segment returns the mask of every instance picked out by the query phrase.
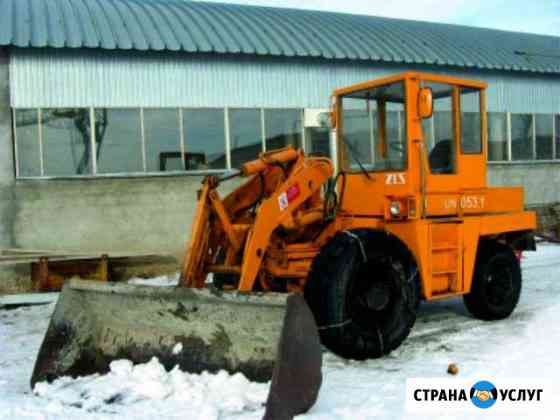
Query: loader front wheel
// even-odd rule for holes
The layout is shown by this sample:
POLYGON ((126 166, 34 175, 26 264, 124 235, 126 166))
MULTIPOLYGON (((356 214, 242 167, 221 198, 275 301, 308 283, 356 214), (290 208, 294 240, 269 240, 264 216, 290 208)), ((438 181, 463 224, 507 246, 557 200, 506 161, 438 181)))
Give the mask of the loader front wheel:
POLYGON ((371 252, 367 232, 350 233, 344 232, 339 234, 323 248, 314 263, 306 286, 305 295, 307 302, 315 316, 322 342, 328 349, 342 357, 360 360, 380 357, 398 347, 406 338, 415 322, 420 293, 417 275, 409 273, 408 266, 401 259, 389 256, 381 252, 371 252))
POLYGON ((467 309, 474 317, 484 320, 498 320, 506 318, 513 312, 520 298, 522 282, 520 264, 511 248, 506 245, 495 242, 481 244, 477 257, 470 293, 464 295, 464 302, 467 309))

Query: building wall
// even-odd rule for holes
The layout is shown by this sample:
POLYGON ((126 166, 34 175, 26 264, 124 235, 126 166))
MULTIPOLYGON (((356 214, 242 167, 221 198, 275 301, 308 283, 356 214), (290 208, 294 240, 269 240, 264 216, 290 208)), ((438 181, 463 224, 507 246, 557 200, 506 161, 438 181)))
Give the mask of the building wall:
POLYGON ((489 185, 509 185, 514 186, 518 185, 524 187, 525 203, 527 207, 540 207, 560 202, 560 166, 557 162, 537 163, 511 163, 501 164, 493 163, 489 165, 488 176, 489 185))
POLYGON ((145 252, 168 253, 178 256, 182 253, 188 235, 195 205, 196 191, 200 186, 201 177, 159 177, 151 178, 27 181, 17 183, 15 195, 18 206, 14 227, 17 247, 40 249, 94 251, 145 252))
POLYGON ((488 111, 530 112, 545 113, 560 112, 560 77, 553 75, 529 74, 507 72, 465 71, 450 68, 409 65, 397 65, 353 62, 242 56, 191 55, 176 53, 111 52, 94 50, 15 49, 12 63, 12 106, 19 107, 215 107, 328 108, 330 94, 335 88, 408 70, 432 71, 485 81, 489 84, 488 99, 488 111))
MULTIPOLYGON (((328 108, 330 91, 336 87, 409 69, 404 66, 376 66, 343 62, 327 65, 318 61, 239 58, 196 57, 174 54, 153 54, 34 50, 16 50, 11 65, 11 107, 212 107, 219 106, 328 108)), ((4 184, 0 206, 2 247, 11 244, 22 248, 97 251, 150 251, 181 256, 189 233, 200 176, 189 175, 156 177, 53 180, 18 180, 14 189, 6 59, 0 62, 0 179, 4 184)), ((495 111, 560 113, 560 79, 556 77, 482 72, 463 73, 450 69, 448 73, 490 82, 489 109, 495 111)), ((495 185, 524 185, 526 189, 526 204, 530 206, 560 200, 560 167, 558 163, 534 164, 491 164, 489 170, 489 181, 495 185)))
MULTIPOLYGON (((21 248, 75 251, 152 252, 172 255, 180 261, 189 235, 196 201, 196 192, 201 186, 202 176, 166 176, 133 178, 18 181, 14 193, 16 209, 13 214, 14 245, 21 248)), ((557 199, 560 172, 555 164, 529 165, 511 165, 492 165, 489 175, 490 185, 528 185, 525 190, 526 204, 532 208, 557 199)), ((219 189, 222 195, 226 194, 237 184, 232 182, 219 189)))
MULTIPOLYGON (((17 210, 17 206, 14 196, 14 188, 15 182, 13 160, 12 121, 11 116, 9 92, 9 59, 8 55, 4 50, 0 48, 0 249, 10 248, 15 245, 15 239, 13 231, 13 227, 17 210)), ((16 283, 18 282, 19 274, 13 267, 0 265, 0 293, 4 290, 12 290, 17 288, 16 283)))
POLYGON ((14 210, 13 187, 15 181, 14 176, 14 170, 12 132, 12 124, 9 94, 9 74, 8 55, 0 48, 0 248, 9 247, 13 245, 13 234, 12 230, 14 210))

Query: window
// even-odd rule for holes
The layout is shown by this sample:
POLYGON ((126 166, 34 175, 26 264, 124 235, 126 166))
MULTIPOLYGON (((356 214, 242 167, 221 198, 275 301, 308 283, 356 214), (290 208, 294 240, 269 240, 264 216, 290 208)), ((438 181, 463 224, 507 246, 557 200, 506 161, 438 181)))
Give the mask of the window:
POLYGON ((461 131, 461 147, 462 153, 469 154, 480 154, 482 151, 481 126, 480 113, 480 92, 477 90, 462 88, 460 89, 461 131))
POLYGON ((536 159, 553 159, 553 144, 554 140, 553 135, 554 125, 553 115, 547 114, 535 114, 536 152, 536 159))
POLYGON ((142 138, 140 118, 140 111, 136 109, 95 109, 96 129, 97 163, 97 172, 102 174, 123 173, 143 172, 142 143, 142 138))
POLYGON ((146 168, 148 172, 167 171, 176 171, 185 169, 183 163, 181 156, 181 141, 179 121, 179 113, 178 109, 146 109, 143 111, 144 121, 144 133, 146 152, 146 168))
POLYGON ((396 105, 391 103, 391 109, 400 109, 397 111, 387 111, 387 119, 386 124, 387 136, 389 139, 389 146, 387 152, 389 159, 393 161, 397 161, 405 159, 404 152, 406 148, 405 118, 404 107, 402 104, 396 105))
MULTIPOLYGON (((175 171, 213 171, 236 167, 258 156, 265 144, 267 151, 291 145, 299 149, 305 140, 306 153, 311 156, 330 156, 330 127, 303 127, 303 109, 230 109, 227 117, 223 108, 178 109, 174 108, 118 109, 107 108, 52 108, 48 109, 13 109, 18 177, 87 176, 101 174, 153 173, 175 171), (92 153, 92 125, 95 129, 96 151, 92 153)), ((345 170, 360 171, 360 163, 369 171, 401 170, 406 168, 406 123, 402 82, 353 93, 342 98, 343 116, 340 129, 343 140, 340 165, 345 170)), ((509 114, 505 112, 488 112, 488 160, 492 162, 560 159, 560 114, 509 114)), ((438 83, 428 83, 434 94, 434 112, 431 118, 422 120, 423 135, 432 174, 455 174, 456 156, 451 94, 451 86, 438 83)), ((461 133, 463 152, 480 153, 480 140, 479 93, 464 90, 461 99, 461 133)))
POLYGON ((44 175, 51 176, 88 175, 92 173, 91 163, 90 118, 90 109, 41 109, 41 116, 44 164, 44 175))
MULTIPOLYGON (((344 138, 345 145, 354 161, 350 165, 351 170, 360 170, 360 164, 369 169, 373 166, 375 159, 374 154, 376 130, 374 120, 375 113, 371 110, 366 109, 367 102, 362 99, 344 98, 343 122, 344 138), (361 106, 365 109, 352 109, 361 106)), ((369 101, 372 107, 375 107, 376 101, 369 101)))
POLYGON ((224 109, 183 109, 183 127, 185 135, 185 152, 186 170, 226 169, 227 165, 225 143, 225 130, 224 109))
POLYGON ((326 127, 305 127, 306 154, 310 156, 325 157, 330 157, 330 129, 326 127))
POLYGON ((406 168, 407 161, 404 110, 404 85, 401 81, 392 84, 361 91, 353 92, 342 98, 343 115, 342 122, 342 154, 343 158, 342 167, 346 167, 353 171, 358 171, 362 168, 371 171, 402 170, 406 168))
POLYGON ((232 109, 229 116, 230 132, 231 164, 233 168, 239 168, 243 163, 257 158, 262 151, 262 141, 263 139, 261 125, 261 113, 259 109, 232 109))
POLYGON ((455 173, 455 138, 452 108, 452 101, 453 87, 445 84, 430 82, 425 85, 431 88, 433 93, 433 116, 429 119, 425 119, 422 124, 424 140, 428 151, 428 159, 430 166, 431 174, 451 174, 455 173))
POLYGON ((488 120, 488 161, 508 161, 508 142, 507 113, 488 112, 487 116, 488 120))
POLYGON ((24 109, 19 109, 15 111, 15 117, 17 141, 18 169, 19 176, 26 177, 41 176, 41 150, 39 140, 39 111, 35 109, 28 110, 24 109))
POLYGON ((433 146, 430 147, 428 156, 432 173, 437 174, 450 174, 455 173, 455 138, 453 124, 453 115, 451 111, 435 111, 438 108, 447 108, 446 101, 440 100, 434 101, 434 113, 433 117, 434 133, 434 139, 433 146))
POLYGON ((533 160, 533 116, 529 114, 511 114, 511 137, 512 159, 515 160, 533 160))
POLYGON ((428 150, 430 150, 433 148, 435 140, 434 139, 434 130, 433 115, 432 118, 425 118, 421 120, 423 137, 424 142, 428 150))
POLYGON ((302 145, 302 110, 277 109, 275 110, 268 109, 264 111, 265 115, 265 142, 267 151, 282 148, 289 145, 299 149, 302 145))

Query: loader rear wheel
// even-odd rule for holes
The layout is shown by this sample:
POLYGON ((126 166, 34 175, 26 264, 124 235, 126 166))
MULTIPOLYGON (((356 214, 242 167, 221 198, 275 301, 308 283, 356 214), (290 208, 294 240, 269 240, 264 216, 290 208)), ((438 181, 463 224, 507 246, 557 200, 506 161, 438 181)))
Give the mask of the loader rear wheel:
POLYGON ((464 296, 464 302, 467 309, 474 317, 484 320, 497 320, 506 318, 514 311, 520 297, 522 282, 520 265, 512 249, 508 246, 496 242, 481 244, 477 259, 470 293, 464 296))
POLYGON ((402 260, 379 253, 371 252, 372 246, 368 246, 368 232, 359 231, 350 233, 344 232, 336 235, 330 243, 324 247, 314 262, 305 290, 305 297, 316 319, 322 342, 327 348, 342 357, 361 360, 380 357, 398 347, 408 335, 415 322, 420 293, 418 280, 416 274, 411 276, 402 260))

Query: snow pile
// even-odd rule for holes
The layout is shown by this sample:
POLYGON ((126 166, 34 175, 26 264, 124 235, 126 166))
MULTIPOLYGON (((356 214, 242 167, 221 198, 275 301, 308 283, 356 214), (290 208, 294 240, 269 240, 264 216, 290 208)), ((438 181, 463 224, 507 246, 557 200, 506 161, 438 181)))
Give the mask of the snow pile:
POLYGON ((109 414, 117 414, 124 409, 128 418, 137 417, 131 411, 141 413, 141 417, 151 417, 149 413, 159 418, 177 415, 183 418, 201 419, 216 419, 226 416, 260 410, 267 397, 268 385, 249 382, 241 373, 231 375, 224 371, 213 374, 205 372, 199 375, 182 372, 176 367, 168 373, 157 359, 153 358, 149 363, 134 365, 129 360, 119 360, 111 363, 110 372, 104 375, 93 375, 76 379, 65 377, 59 379, 50 384, 45 382, 36 384, 34 391, 35 395, 47 400, 52 404, 64 407, 74 407, 90 413, 109 414))
POLYGON ((152 278, 141 278, 135 277, 131 279, 126 283, 136 285, 154 286, 161 287, 177 286, 179 281, 179 273, 175 273, 177 274, 165 276, 160 276, 152 278))

